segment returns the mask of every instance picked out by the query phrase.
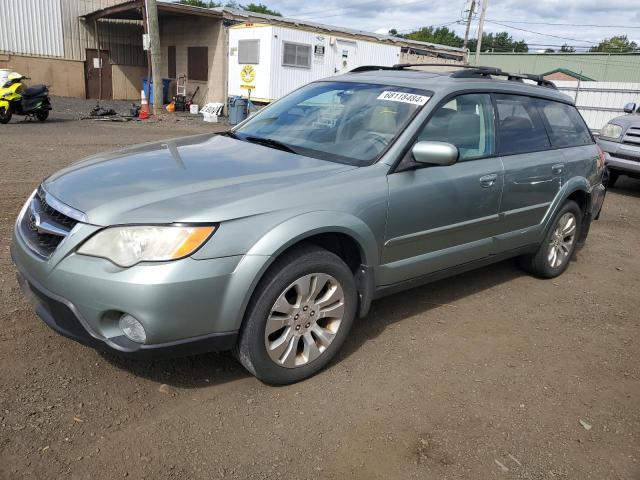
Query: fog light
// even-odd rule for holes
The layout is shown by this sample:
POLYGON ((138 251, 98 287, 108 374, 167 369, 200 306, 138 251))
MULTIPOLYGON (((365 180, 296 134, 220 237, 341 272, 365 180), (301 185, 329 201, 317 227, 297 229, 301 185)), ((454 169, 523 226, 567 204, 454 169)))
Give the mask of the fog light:
POLYGON ((144 343, 146 340, 146 333, 142 324, 132 316, 128 314, 125 314, 120 317, 119 322, 120 328, 126 337, 131 340, 137 343, 144 343))

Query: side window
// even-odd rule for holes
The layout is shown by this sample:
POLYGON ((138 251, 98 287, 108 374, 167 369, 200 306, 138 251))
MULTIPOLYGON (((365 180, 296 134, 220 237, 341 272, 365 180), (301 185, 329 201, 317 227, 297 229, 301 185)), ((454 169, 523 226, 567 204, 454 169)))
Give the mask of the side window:
POLYGON ((549 149, 551 145, 541 118, 536 107, 536 99, 529 97, 517 95, 500 94, 495 96, 499 123, 498 136, 499 153, 505 155, 533 152, 549 149))
POLYGON ((558 148, 580 146, 593 143, 591 135, 585 123, 575 107, 573 106, 553 101, 539 99, 538 102, 542 113, 547 123, 548 131, 551 142, 553 146, 558 148))
POLYGON ((311 45, 283 42, 283 60, 282 65, 287 66, 309 68, 311 67, 311 45))
POLYGON ((434 113, 418 136, 418 141, 437 141, 450 143, 458 147, 460 154, 460 160, 465 160, 489 156, 495 153, 494 130, 494 116, 490 94, 468 94, 456 97, 446 104, 439 107, 434 113))

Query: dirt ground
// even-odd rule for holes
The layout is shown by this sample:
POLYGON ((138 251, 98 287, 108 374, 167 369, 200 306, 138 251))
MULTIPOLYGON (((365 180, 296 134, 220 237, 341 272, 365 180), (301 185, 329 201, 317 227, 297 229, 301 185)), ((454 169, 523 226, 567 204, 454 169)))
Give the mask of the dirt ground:
POLYGON ((80 157, 130 144, 222 128, 189 118, 151 123, 78 121, 72 106, 54 114, 50 122, 0 125, 0 377, 0 479, 112 478, 367 479, 640 479, 640 254, 640 182, 624 178, 607 198, 601 220, 594 224, 588 243, 563 277, 547 282, 523 274, 509 261, 377 301, 367 319, 358 321, 337 361, 317 376, 298 385, 276 388, 261 384, 224 353, 168 361, 146 362, 124 360, 83 347, 52 332, 34 314, 19 292, 9 254, 13 222, 24 200, 43 178, 80 157))

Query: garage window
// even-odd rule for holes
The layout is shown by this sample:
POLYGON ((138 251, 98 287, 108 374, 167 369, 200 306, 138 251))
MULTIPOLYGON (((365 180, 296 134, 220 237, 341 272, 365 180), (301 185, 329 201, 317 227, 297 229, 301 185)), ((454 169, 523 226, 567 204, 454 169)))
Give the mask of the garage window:
POLYGON ((284 42, 283 57, 283 66, 289 66, 307 68, 311 68, 311 45, 284 42))
POLYGON ((208 81, 208 47, 188 47, 187 55, 188 71, 188 76, 189 80, 200 81, 208 81))
POLYGON ((238 64, 259 64, 259 54, 260 40, 240 40, 238 43, 238 64))

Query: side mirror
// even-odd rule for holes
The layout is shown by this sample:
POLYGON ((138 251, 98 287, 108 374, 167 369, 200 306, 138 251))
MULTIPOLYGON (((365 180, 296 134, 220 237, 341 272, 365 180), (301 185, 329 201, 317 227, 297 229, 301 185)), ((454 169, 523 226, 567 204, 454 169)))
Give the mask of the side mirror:
POLYGON ((632 102, 625 104, 624 108, 624 112, 627 113, 634 113, 634 112, 636 109, 636 104, 632 102))
POLYGON ((444 142, 428 141, 422 141, 417 143, 413 146, 412 153, 413 157, 416 162, 433 165, 447 166, 455 164, 458 160, 459 154, 458 148, 452 144, 444 142))

